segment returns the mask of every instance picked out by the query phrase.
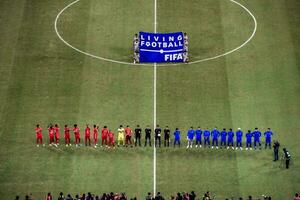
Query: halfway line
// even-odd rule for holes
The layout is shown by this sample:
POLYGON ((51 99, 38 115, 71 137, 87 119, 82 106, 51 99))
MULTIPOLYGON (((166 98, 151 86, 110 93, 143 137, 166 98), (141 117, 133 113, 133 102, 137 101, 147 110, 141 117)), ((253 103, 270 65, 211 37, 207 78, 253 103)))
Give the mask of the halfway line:
MULTIPOLYGON (((155 130, 156 122, 156 81, 157 65, 158 64, 154 63, 153 86, 153 96, 154 100, 153 111, 153 124, 154 130, 155 130)), ((154 133, 154 141, 153 162, 153 195, 157 194, 156 193, 156 153, 155 136, 155 132, 154 133)), ((157 26, 156 28, 157 20, 157 0, 154 0, 154 33, 158 32, 157 31, 157 26)))

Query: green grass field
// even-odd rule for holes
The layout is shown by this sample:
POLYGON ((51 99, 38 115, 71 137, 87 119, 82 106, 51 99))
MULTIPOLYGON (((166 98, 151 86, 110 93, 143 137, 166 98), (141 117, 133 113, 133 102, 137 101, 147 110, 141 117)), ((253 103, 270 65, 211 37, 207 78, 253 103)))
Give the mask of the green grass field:
MULTIPOLYGON (((88 148, 36 148, 34 128, 38 122, 44 129, 44 137, 47 141, 45 128, 49 122, 63 124, 78 123, 82 131, 85 123, 107 125, 115 131, 120 124, 135 126, 139 123, 143 128, 148 124, 153 126, 154 82, 153 66, 134 66, 108 62, 86 56, 68 47, 58 38, 54 29, 54 22, 58 13, 74 0, 1 0, 0 5, 0 192, 1 199, 13 199, 16 194, 24 195, 31 192, 39 200, 50 190, 55 195, 61 191, 73 194, 87 192, 100 193, 114 191, 125 191, 130 197, 135 196, 142 200, 148 191, 153 191, 153 148, 136 148, 108 150, 88 148)), ((178 127, 184 132, 192 125, 210 128, 217 127, 252 129, 256 126, 263 130, 269 126, 275 131, 275 138, 291 151, 293 159, 291 169, 287 170, 272 162, 272 150, 266 150, 253 152, 206 149, 156 149, 156 188, 166 197, 181 191, 196 191, 199 197, 208 189, 218 199, 251 195, 258 197, 267 192, 276 200, 290 200, 300 187, 300 150, 299 146, 300 114, 300 0, 237 0, 251 11, 256 18, 258 25, 255 37, 243 48, 224 57, 191 65, 157 66, 157 123, 163 126, 178 127)), ((137 31, 154 31, 154 0, 81 0, 65 11, 60 17, 58 23, 59 34, 75 47, 95 55, 124 62, 132 62, 132 37, 137 31)), ((250 36, 253 30, 253 21, 247 13, 229 0, 157 0, 157 32, 182 31, 189 33, 191 62, 227 52, 240 45, 250 36)))

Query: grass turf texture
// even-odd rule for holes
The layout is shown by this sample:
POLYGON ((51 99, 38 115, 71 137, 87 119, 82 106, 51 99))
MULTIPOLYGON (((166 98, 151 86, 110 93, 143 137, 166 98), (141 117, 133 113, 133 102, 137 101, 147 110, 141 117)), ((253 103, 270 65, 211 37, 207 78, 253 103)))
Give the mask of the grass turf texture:
MULTIPOLYGON (((116 127, 120 124, 130 124, 153 125, 153 67, 132 67, 95 60, 78 53, 65 46, 55 35, 53 24, 57 13, 71 1, 4 0, 0 2, 0 98, 0 193, 2 199, 12 199, 15 194, 33 193, 40 200, 46 192, 90 192, 126 191, 128 195, 136 195, 140 198, 153 189, 152 149, 120 149, 109 152, 87 148, 73 149, 35 148, 33 127, 39 122, 45 128, 48 122, 79 124, 82 129, 85 123, 98 123, 116 127)), ((261 128, 272 127, 276 136, 291 152, 294 160, 289 172, 271 162, 272 151, 252 152, 235 152, 208 150, 158 149, 157 154, 157 190, 168 196, 178 191, 194 190, 200 193, 209 189, 219 200, 226 197, 252 194, 256 196, 269 192, 276 199, 289 199, 300 189, 298 135, 300 114, 299 31, 299 13, 300 5, 297 0, 283 1, 240 0, 240 2, 252 11, 258 22, 258 29, 255 38, 246 46, 239 51, 219 59, 194 65, 182 65, 174 67, 157 67, 157 120, 159 124, 186 129, 191 125, 211 128, 216 125, 220 128, 228 127, 248 129, 257 126, 261 128)), ((82 0, 63 14, 58 25, 61 35, 76 47, 97 55, 123 61, 131 61, 131 42, 133 34, 139 31, 153 31, 153 1, 82 0)), ((191 58, 195 60, 222 53, 239 45, 251 34, 253 23, 250 17, 237 6, 227 1, 207 1, 157 0, 157 32, 174 31, 185 31, 189 33, 191 58)))

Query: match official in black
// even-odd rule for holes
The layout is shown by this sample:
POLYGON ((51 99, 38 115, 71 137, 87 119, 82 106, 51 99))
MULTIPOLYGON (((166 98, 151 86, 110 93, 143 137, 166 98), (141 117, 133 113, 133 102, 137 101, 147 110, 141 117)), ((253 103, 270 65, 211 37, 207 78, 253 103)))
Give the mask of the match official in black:
POLYGON ((157 144, 160 148, 161 144, 161 133, 162 131, 160 127, 159 126, 158 124, 155 130, 155 147, 157 147, 157 144))
POLYGON ((277 141, 275 141, 273 145, 274 153, 274 160, 272 161, 278 161, 279 157, 279 151, 280 143, 277 141))
POLYGON ((151 128, 148 126, 150 125, 148 125, 145 130, 145 146, 147 146, 147 141, 149 141, 149 144, 151 148, 151 128))
POLYGON ((289 169, 289 167, 291 156, 288 150, 285 149, 287 148, 283 148, 284 155, 283 155, 285 160, 286 168, 287 169, 289 169))
POLYGON ((168 126, 166 126, 164 130, 164 147, 167 147, 165 146, 169 147, 170 137, 170 130, 168 126))
POLYGON ((138 142, 139 146, 141 146, 141 133, 142 131, 139 125, 138 124, 135 130, 135 145, 136 147, 138 142))

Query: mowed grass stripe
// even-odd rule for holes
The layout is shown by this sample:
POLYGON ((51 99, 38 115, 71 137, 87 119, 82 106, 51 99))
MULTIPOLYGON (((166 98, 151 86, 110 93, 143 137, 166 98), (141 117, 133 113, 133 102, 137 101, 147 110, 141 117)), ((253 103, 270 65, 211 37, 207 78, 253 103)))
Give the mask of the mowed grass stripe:
MULTIPOLYGON (((138 122, 142 125, 149 124, 152 120, 152 112, 153 98, 152 85, 153 79, 151 67, 133 67, 105 62, 87 57, 85 57, 85 65, 82 79, 80 80, 81 84, 81 105, 80 114, 82 123, 97 123, 102 126, 106 124, 115 131, 120 124, 128 124, 134 127, 138 122)), ((124 2, 116 0, 114 4, 106 2, 93 1, 93 5, 90 10, 90 20, 85 22, 89 24, 87 38, 86 36, 87 46, 84 48, 88 51, 102 56, 102 53, 106 54, 110 51, 114 51, 114 55, 120 55, 114 58, 122 60, 122 53, 128 51, 113 47, 122 46, 131 51, 132 45, 132 36, 141 29, 148 29, 152 26, 149 22, 149 17, 151 20, 153 10, 149 9, 151 12, 146 9, 141 19, 137 20, 136 15, 137 13, 127 12, 137 1, 124 2), (131 26, 124 26, 125 22, 133 25, 131 26), (120 41, 119 38, 126 38, 126 41, 120 41), (118 12, 110 12, 115 9, 118 12), (125 6, 124 10, 119 8, 125 6)), ((153 2, 144 2, 143 7, 147 7, 151 8, 153 2)), ((76 12, 77 9, 80 9, 84 2, 81 2, 72 12, 76 12)), ((76 22, 71 26, 75 27, 76 22)), ((138 5, 142 4, 139 1, 138 5)))
POLYGON ((1 28, 0 32, 1 36, 0 40, 1 44, 0 55, 1 56, 0 65, 1 69, 3 69, 13 65, 15 49, 17 42, 18 37, 21 24, 21 21, 23 14, 24 9, 25 1, 15 1, 17 0, 11 1, 6 0, 0 2, 1 14, 0 13, 1 19, 0 24, 2 28, 1 28), (16 26, 10 26, 10 24, 14 24, 16 26))
MULTIPOLYGON (((230 127, 231 121, 229 103, 224 101, 229 96, 226 87, 227 81, 223 59, 219 59, 214 61, 205 63, 198 65, 186 65, 171 67, 162 67, 158 69, 158 122, 162 124, 170 124, 178 126, 185 129, 192 125, 196 126, 199 125, 203 128, 210 128, 217 125, 221 127, 230 127), (218 112, 213 111, 218 109, 218 112)), ((217 14, 219 9, 218 2, 211 2, 205 1, 204 5, 208 6, 212 11, 212 15, 207 15, 206 10, 204 16, 201 15, 201 9, 202 3, 198 3, 198 7, 191 3, 191 7, 184 10, 180 10, 171 14, 165 10, 173 10, 178 6, 187 6, 184 2, 178 1, 173 4, 174 8, 171 8, 166 1, 161 1, 158 6, 158 31, 162 32, 169 31, 175 31, 172 25, 176 23, 178 27, 175 30, 186 28, 186 32, 190 33, 190 40, 191 44, 194 42, 198 43, 196 35, 202 34, 197 29, 193 30, 194 25, 190 25, 187 21, 195 18, 199 19, 199 26, 205 27, 212 26, 217 30, 212 30, 211 27, 206 29, 214 32, 217 36, 207 38, 206 42, 210 44, 213 48, 224 49, 221 40, 223 34, 217 31, 220 27, 218 20, 221 20, 217 14), (203 18, 208 17, 213 24, 206 24, 203 18), (191 15, 183 12, 191 8, 191 15)), ((192 52, 197 51, 191 47, 190 50, 192 52)), ((211 49, 207 49, 209 52, 211 49)))
POLYGON ((12 74, 12 70, 14 62, 14 57, 16 50, 17 41, 19 36, 19 32, 21 25, 21 20, 23 15, 24 7, 24 2, 18 1, 20 2, 12 1, 14 2, 8 1, 1 1, 0 4, 1 9, 0 18, 2 19, 0 22, 1 29, 0 30, 0 36, 1 34, 0 41, 1 45, 0 52, 0 94, 1 92, 0 101, 0 137, 4 132, 2 124, 5 123, 5 117, 7 114, 6 109, 7 101, 9 101, 8 96, 8 90, 12 74), (17 12, 13 14, 14 9, 17 12), (10 26, 10 24, 14 24, 14 26, 10 26))
MULTIPOLYGON (((254 39, 246 46, 238 52, 227 57, 226 58, 229 87, 233 121, 235 127, 240 127, 246 130, 258 127, 264 130, 268 127, 272 127, 276 134, 274 138, 279 139, 283 145, 288 147, 298 157, 298 149, 294 148, 295 144, 288 136, 294 134, 292 130, 299 128, 299 124, 294 121, 299 118, 299 97, 299 78, 297 70, 294 50, 289 31, 289 29, 295 30, 293 26, 289 26, 287 15, 290 11, 285 8, 285 3, 280 1, 274 4, 270 1, 263 2, 255 1, 250 3, 246 2, 241 2, 246 6, 254 13, 258 21, 258 31, 254 39), (272 3, 272 9, 269 8, 272 3)), ((265 151, 257 156, 248 161, 243 154, 239 154, 238 159, 239 178, 241 187, 241 191, 244 196, 255 193, 262 194, 266 193, 271 194, 275 194, 278 199, 292 198, 289 187, 295 190, 299 183, 293 177, 297 175, 295 170, 299 170, 298 164, 288 173, 283 171, 283 168, 279 166, 279 163, 272 163, 272 151, 265 151)), ((247 29, 252 28, 252 20, 242 16, 236 20, 243 23, 244 28, 240 31, 243 38, 247 33, 247 29)), ((226 39, 225 44, 230 45, 231 41, 226 39)), ((233 17, 231 12, 226 14, 233 17)), ((225 34, 229 33, 224 31, 225 34)))
MULTIPOLYGON (((229 103, 228 84, 225 59, 218 59, 214 61, 191 66, 185 65, 174 67, 169 67, 159 68, 158 73, 158 122, 162 125, 169 125, 173 129, 177 127, 181 128, 182 132, 183 145, 185 146, 186 131, 191 124, 195 127, 199 125, 203 128, 212 128, 217 125, 220 129, 224 127, 228 128, 232 126, 230 102, 229 103)), ((168 196, 178 191, 188 191, 192 189, 201 192, 207 190, 211 190, 221 198, 225 198, 229 194, 239 194, 239 182, 238 180, 236 154, 233 152, 210 152, 213 150, 179 151, 175 150, 171 156, 169 151, 159 150, 157 154, 158 158, 158 189, 168 196), (228 183, 231 187, 226 187, 216 184, 217 180, 228 183), (224 157, 229 159, 219 159, 224 157), (219 153, 223 155, 218 157, 219 153)), ((190 48, 191 55, 198 54, 197 49, 207 47, 202 51, 216 53, 225 51, 222 19, 224 16, 222 15, 220 1, 205 1, 201 2, 197 1, 192 1, 188 4, 182 1, 176 1, 170 6, 167 1, 159 1, 158 8, 158 32, 182 30, 188 32, 191 45, 190 48), (203 35, 210 35, 210 37, 200 37, 203 35)), ((239 42, 233 39, 234 44, 239 42)), ((208 55, 208 53, 203 53, 203 55, 208 55)))
MULTIPOLYGON (((11 199, 17 193, 24 195, 25 193, 39 191, 36 198, 42 198, 46 192, 51 191, 65 190, 66 181, 63 177, 68 175, 70 167, 72 163, 68 162, 67 155, 60 155, 61 150, 41 149, 37 149, 34 145, 35 136, 33 130, 35 124, 40 123, 45 129, 48 122, 52 122, 65 123, 65 119, 76 121, 78 102, 77 94, 71 91, 72 87, 78 88, 80 83, 76 81, 81 74, 82 65, 80 65, 81 56, 70 58, 70 52, 63 53, 62 48, 68 49, 58 40, 53 31, 53 20, 58 8, 61 4, 50 2, 52 3, 37 2, 27 2, 22 20, 22 25, 19 36, 18 41, 14 67, 12 71, 14 75, 10 82, 8 97, 9 101, 6 107, 7 111, 6 121, 3 127, 6 133, 12 134, 15 137, 2 137, 1 146, 1 150, 2 154, 1 159, 4 164, 3 170, 1 170, 1 196, 8 192, 11 199), (76 115, 72 115, 75 110, 76 115)), ((44 130, 45 142, 47 142, 47 134, 44 130)), ((85 34, 83 31, 76 35, 85 34)), ((87 30, 84 25, 82 30, 87 30)))
POLYGON ((299 18, 298 10, 300 9, 300 2, 296 0, 293 0, 292 3, 286 2, 285 3, 285 10, 289 12, 286 12, 286 15, 289 22, 289 28, 290 34, 292 38, 293 44, 294 45, 295 57, 297 61, 298 70, 299 76, 300 74, 300 67, 299 63, 300 57, 300 51, 298 47, 300 46, 300 40, 298 36, 300 30, 294 27, 299 27, 300 20, 296 20, 299 18))
MULTIPOLYGON (((84 60, 84 67, 82 73, 81 85, 79 89, 80 105, 79 103, 78 122, 81 126, 82 132, 86 123, 92 124, 99 124, 101 128, 106 124, 117 135, 117 127, 121 124, 134 126, 139 123, 143 126, 152 122, 152 107, 153 103, 152 84, 152 69, 148 67, 130 67, 96 60, 86 56, 84 60)), ((83 153, 74 157, 72 170, 72 174, 69 180, 71 186, 75 182, 82 182, 75 188, 71 187, 70 189, 73 193, 77 191, 85 192, 90 191, 98 193, 111 191, 124 192, 132 196, 136 194, 138 198, 142 198, 147 192, 152 190, 152 149, 130 152, 134 149, 119 150, 106 151, 101 154, 95 153, 95 157, 87 162, 83 162, 86 158, 85 154, 83 153), (86 172, 86 175, 78 176, 79 171, 86 172)), ((83 21, 87 25, 86 46, 83 47, 75 38, 70 38, 77 46, 85 49, 85 51, 93 53, 100 56, 112 56, 116 59, 128 59, 123 56, 124 53, 131 53, 133 35, 140 30, 141 26, 145 29, 151 26, 148 19, 152 19, 152 2, 144 2, 142 6, 145 8, 149 7, 150 12, 147 10, 138 16, 142 18, 137 18, 138 13, 129 12, 130 8, 135 5, 136 1, 125 2, 121 1, 107 2, 109 1, 91 1, 91 5, 89 8, 89 18, 83 19, 77 18, 77 21, 83 21), (132 24, 130 27, 126 24, 132 24)), ((82 1, 69 12, 75 12, 82 10, 82 6, 86 2, 82 1)), ((61 27, 66 39, 73 34, 63 31, 67 27, 61 27)), ((102 150, 89 149, 83 151, 88 154, 102 150)), ((73 32, 77 30, 76 21, 69 25, 73 27, 73 32)), ((67 11, 64 16, 71 15, 67 11)))
POLYGON ((300 40, 298 36, 299 34, 299 29, 291 27, 299 27, 299 23, 300 23, 298 19, 298 11, 300 8, 300 2, 296 0, 292 1, 292 3, 286 2, 285 3, 285 10, 290 11, 286 13, 289 23, 289 29, 292 39, 294 47, 295 55, 295 57, 297 61, 298 70, 299 76, 300 74, 300 67, 299 63, 300 57, 300 51, 298 47, 300 46, 300 40))
MULTIPOLYGON (((116 127, 121 123, 135 125, 136 121, 141 121, 142 126, 152 122, 153 84, 152 68, 125 67, 88 58, 74 51, 58 40, 53 29, 53 22, 58 12, 70 2, 51 2, 25 1, 18 7, 16 2, 1 1, 0 15, 5 28, 0 29, 4 35, 0 40, 4 50, 0 51, 1 82, 9 84, 0 88, 1 94, 0 101, 5 112, 1 113, 0 170, 0 195, 12 199, 16 193, 23 194, 33 192, 36 199, 42 199, 46 192, 90 192, 125 191, 131 196, 135 194, 141 199, 152 187, 152 149, 119 149, 109 152, 91 148, 72 149, 64 147, 60 149, 51 148, 39 149, 33 146, 34 138, 33 127, 37 121, 45 126, 48 121, 56 121, 61 124, 78 122, 83 131, 86 122, 107 124, 111 127, 116 127), (8 35, 14 27, 20 31, 8 35), (10 40, 16 47, 9 47, 10 40), (9 13, 15 17, 5 16, 9 13)), ((178 125, 184 132, 190 125, 207 125, 210 129, 218 121, 220 127, 240 126, 244 128, 269 124, 283 144, 291 151, 293 158, 292 169, 286 170, 271 161, 273 151, 243 152, 200 150, 186 151, 182 149, 158 150, 159 157, 158 164, 158 189, 167 197, 175 192, 195 190, 198 195, 208 189, 220 199, 241 193, 244 197, 250 193, 257 197, 264 193, 271 193, 273 198, 284 199, 291 198, 299 186, 299 149, 297 143, 299 124, 299 81, 298 20, 298 1, 294 0, 288 2, 254 1, 242 1, 258 18, 258 32, 253 41, 237 52, 222 59, 200 64, 196 66, 185 65, 181 67, 159 68, 159 76, 158 122, 162 125, 168 124, 172 129, 178 125), (236 155, 238 159, 238 169, 236 165, 236 155)), ((64 36, 84 49, 119 59, 130 60, 131 33, 139 29, 153 31, 153 16, 148 10, 139 8, 151 2, 138 1, 132 7, 134 18, 127 9, 133 1, 114 1, 110 6, 107 0, 82 2, 62 15, 58 25, 64 36), (103 2, 105 10, 94 16, 103 2), (115 7, 124 18, 114 16, 115 7), (114 24, 112 29, 108 28, 110 21, 114 24), (110 38, 105 47, 105 36, 110 38), (107 12, 109 17, 103 20, 107 12), (122 30, 122 34, 117 34, 118 30, 122 30)), ((190 36, 191 59, 205 57, 233 47, 251 33, 252 22, 245 13, 240 15, 241 10, 228 1, 220 1, 220 7, 213 1, 202 1, 202 8, 195 7, 200 1, 176 2, 170 7, 170 2, 165 1, 159 13, 166 13, 158 17, 161 31, 177 31, 182 27, 190 36), (199 22, 207 23, 202 26, 195 26, 199 22), (197 14, 203 17, 192 17, 197 14)))
POLYGON ((128 149, 106 150, 100 149, 94 149, 82 149, 76 151, 77 156, 72 156, 72 167, 68 170, 72 171, 72 175, 68 178, 73 181, 73 188, 70 188, 69 192, 74 193, 78 192, 81 193, 89 191, 98 194, 105 192, 109 192, 113 190, 119 192, 125 192, 129 195, 132 196, 136 195, 141 198, 151 185, 145 180, 151 180, 151 174, 148 173, 151 171, 151 155, 149 151, 128 149), (145 172, 141 174, 141 169, 145 170, 145 172))

